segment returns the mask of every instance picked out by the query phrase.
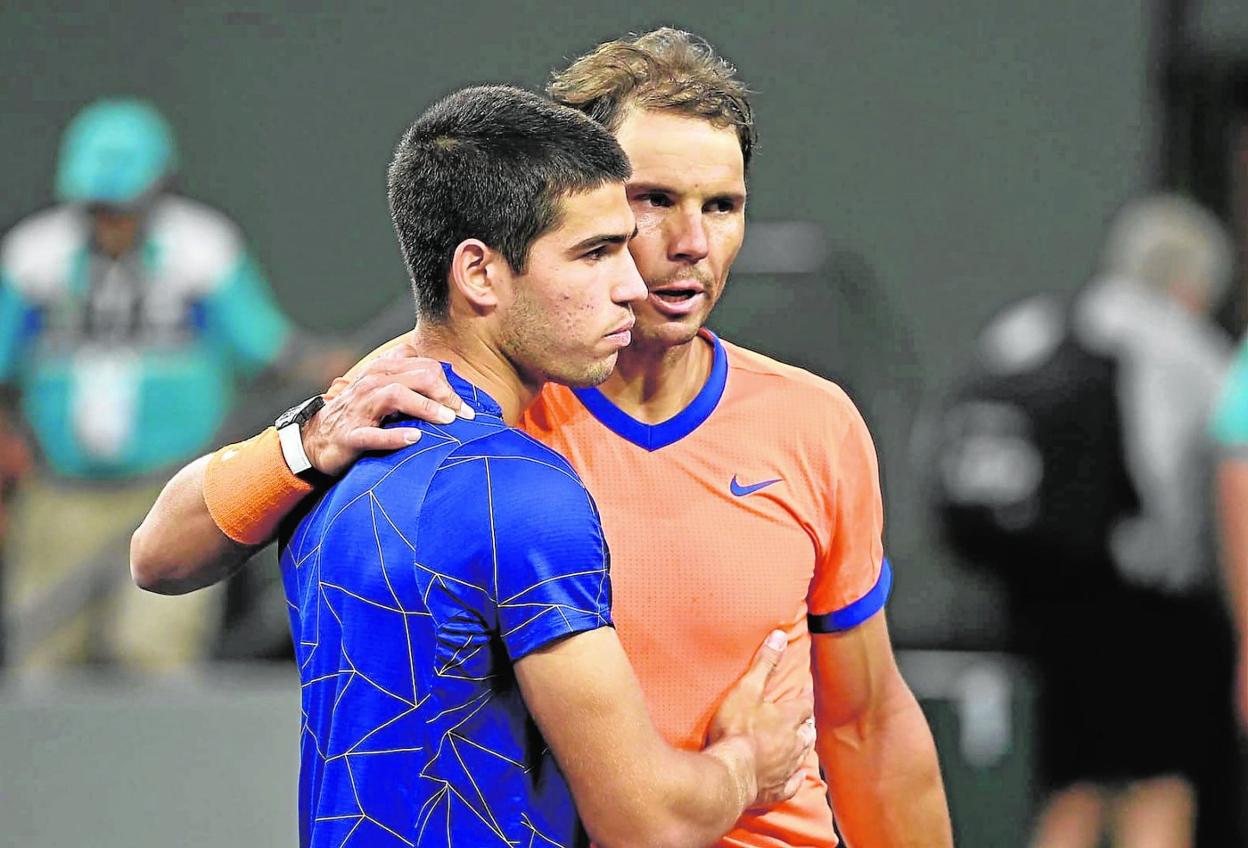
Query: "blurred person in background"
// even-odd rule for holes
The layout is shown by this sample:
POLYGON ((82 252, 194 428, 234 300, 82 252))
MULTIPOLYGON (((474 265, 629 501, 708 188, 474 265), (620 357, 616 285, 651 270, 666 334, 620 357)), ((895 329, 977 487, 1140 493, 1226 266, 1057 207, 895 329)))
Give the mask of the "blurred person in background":
MULTIPOLYGON (((40 633, 16 632, 24 657, 10 657, 15 663, 37 665, 122 658, 150 668, 176 665, 199 655, 207 633, 212 597, 173 601, 134 591, 124 579, 127 537, 167 478, 169 469, 206 448, 232 407, 235 381, 273 368, 289 373, 311 349, 281 312, 238 227, 222 213, 168 190, 178 162, 174 136, 164 117, 151 104, 135 99, 102 99, 87 106, 70 122, 63 136, 56 173, 57 205, 20 220, 0 245, 0 379, 4 380, 7 443, 21 427, 37 447, 39 472, 22 482, 5 540, 7 607, 40 633)), ((19 454, 4 469, 23 467, 19 454)))
MULTIPOLYGON (((882 505, 874 448, 862 418, 844 392, 828 381, 720 340, 702 327, 722 293, 744 236, 747 170, 755 138, 748 92, 733 67, 696 35, 665 28, 605 43, 555 75, 548 90, 556 101, 581 110, 612 130, 634 167, 627 193, 639 227, 629 249, 651 293, 638 305, 631 345, 621 351, 615 373, 597 390, 547 386, 520 426, 568 458, 599 502, 611 550, 616 620, 655 721, 669 742, 691 751, 701 747, 711 711, 754 648, 754 639, 782 620, 790 641, 772 695, 814 687, 818 743, 797 796, 773 808, 746 814, 722 845, 837 845, 837 825, 850 845, 942 847, 953 840, 933 739, 917 702, 896 666, 883 610, 893 576, 882 546, 882 505)), ((329 475, 341 474, 364 450, 402 447, 395 432, 375 427, 391 411, 448 422, 462 404, 429 376, 442 373, 399 337, 388 354, 367 361, 333 386, 319 412, 279 418, 287 443, 273 429, 189 465, 171 481, 132 540, 132 567, 136 581, 156 591, 186 592, 220 579, 273 536, 277 524, 329 475)))
POLYGON ((1040 769, 1048 796, 1035 827, 1032 848, 1093 848, 1107 830, 1121 846, 1237 845, 1235 735, 1230 710, 1230 633, 1219 583, 1212 537, 1211 446, 1206 431, 1229 352, 1227 340, 1208 317, 1227 290, 1231 264, 1230 240, 1215 217, 1186 199, 1161 194, 1126 204, 1109 228, 1100 271, 1068 304, 1043 294, 1010 308, 987 326, 977 341, 977 362, 942 417, 936 478, 939 512, 952 547, 1002 576, 1010 604, 1013 645, 1032 660, 1039 676, 1040 769))

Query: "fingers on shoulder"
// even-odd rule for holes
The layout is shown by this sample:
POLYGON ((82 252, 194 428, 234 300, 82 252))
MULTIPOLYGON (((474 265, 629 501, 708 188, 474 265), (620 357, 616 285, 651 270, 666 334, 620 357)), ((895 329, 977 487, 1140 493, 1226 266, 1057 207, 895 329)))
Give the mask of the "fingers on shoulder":
POLYGON ((421 438, 421 431, 411 427, 397 427, 388 429, 376 427, 359 427, 351 430, 347 437, 348 444, 351 449, 358 452, 371 451, 384 451, 400 449, 416 442, 421 438))

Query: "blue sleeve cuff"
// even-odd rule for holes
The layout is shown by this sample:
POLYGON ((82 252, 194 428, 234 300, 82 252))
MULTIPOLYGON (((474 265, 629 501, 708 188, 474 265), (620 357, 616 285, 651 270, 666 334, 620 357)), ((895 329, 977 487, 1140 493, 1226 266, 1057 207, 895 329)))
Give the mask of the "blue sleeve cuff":
POLYGON ((823 614, 809 614, 807 618, 808 628, 811 633, 836 633, 846 631, 864 622, 885 606, 892 587, 893 575, 889 561, 886 557, 882 562, 881 571, 876 583, 863 597, 838 610, 823 614))
POLYGON ((548 607, 509 632, 501 635, 513 663, 530 654, 562 638, 608 626, 613 626, 611 619, 605 615, 578 610, 563 610, 557 607, 548 607))

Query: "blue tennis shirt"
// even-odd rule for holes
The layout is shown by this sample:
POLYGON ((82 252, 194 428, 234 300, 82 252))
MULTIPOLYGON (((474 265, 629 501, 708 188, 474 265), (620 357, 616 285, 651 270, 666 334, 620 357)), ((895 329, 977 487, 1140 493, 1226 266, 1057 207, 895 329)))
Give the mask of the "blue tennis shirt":
POLYGON ((437 426, 405 419, 390 426, 419 427, 424 437, 408 449, 360 460, 340 481, 291 519, 283 535, 281 563, 302 687, 301 771, 299 791, 301 846, 568 846, 588 844, 567 785, 523 703, 511 664, 563 636, 611 625, 609 556, 595 502, 562 456, 503 422, 498 404, 445 367, 450 384, 477 412, 476 419, 437 426))

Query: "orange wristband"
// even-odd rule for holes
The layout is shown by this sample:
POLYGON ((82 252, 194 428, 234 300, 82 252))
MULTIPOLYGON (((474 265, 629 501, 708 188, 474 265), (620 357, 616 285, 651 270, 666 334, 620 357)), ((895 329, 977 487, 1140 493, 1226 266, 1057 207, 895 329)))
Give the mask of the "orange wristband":
POLYGON ((294 475, 286 464, 275 428, 271 427, 249 440, 221 448, 210 457, 204 472, 203 496, 211 517, 224 534, 236 542, 247 545, 264 544, 272 539, 280 523, 300 501, 314 490, 314 486, 294 475))

